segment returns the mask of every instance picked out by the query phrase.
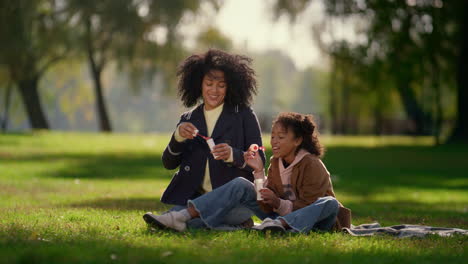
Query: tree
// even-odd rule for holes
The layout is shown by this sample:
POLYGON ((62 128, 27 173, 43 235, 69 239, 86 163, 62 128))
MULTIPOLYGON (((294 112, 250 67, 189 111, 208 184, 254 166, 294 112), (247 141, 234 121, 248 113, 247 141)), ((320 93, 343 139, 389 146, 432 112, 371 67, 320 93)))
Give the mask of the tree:
MULTIPOLYGON (((343 0, 323 1, 327 16, 332 19, 347 19, 351 22, 359 23, 357 33, 367 41, 356 43, 350 43, 354 50, 366 50, 362 57, 356 57, 358 67, 365 65, 371 65, 378 66, 381 73, 392 78, 393 88, 400 96, 402 104, 407 115, 413 122, 416 127, 415 133, 420 134, 432 133, 439 136, 444 116, 442 97, 451 91, 442 83, 455 84, 458 104, 456 121, 451 139, 468 140, 468 123, 466 103, 468 94, 467 89, 467 51, 468 47, 466 14, 468 5, 466 1, 454 1, 432 0, 409 1, 343 0)), ((285 13, 294 18, 313 0, 290 1, 276 0, 275 9, 278 14, 285 13)), ((372 79, 360 76, 363 82, 372 81, 372 79)))
POLYGON ((468 19, 466 15, 468 11, 468 3, 465 1, 461 1, 461 5, 459 9, 459 16, 458 14, 460 28, 459 33, 460 40, 459 45, 459 50, 457 70, 457 87, 458 85, 457 93, 457 116, 453 132, 449 139, 450 142, 457 142, 459 141, 468 142, 468 103, 468 19))
POLYGON ((200 32, 200 33, 197 37, 197 43, 198 49, 205 51, 206 50, 210 48, 215 48, 225 50, 227 51, 231 49, 233 45, 231 40, 216 28, 211 26, 200 32))
POLYGON ((0 43, 2 43, 2 49, 0 49, 0 64, 8 70, 11 79, 15 84, 18 89, 30 123, 33 129, 49 129, 49 125, 41 104, 38 86, 41 78, 50 67, 51 65, 64 58, 68 51, 68 40, 67 29, 69 21, 69 17, 60 12, 60 8, 57 1, 51 0, 39 0, 35 1, 19 0, 6 0, 0 2, 0 43))
POLYGON ((0 68, 0 85, 2 84, 6 84, 4 88, 5 88, 4 101, 4 108, 0 110, 3 110, 3 115, 0 115, 0 130, 4 133, 7 129, 9 118, 9 113, 11 101, 12 91, 13 85, 11 81, 8 77, 4 70, 0 68))
POLYGON ((102 79, 102 73, 111 62, 116 62, 122 67, 135 66, 140 70, 133 62, 141 57, 145 62, 153 63, 164 60, 167 56, 167 51, 172 54, 179 46, 173 42, 177 41, 175 29, 186 12, 195 12, 199 7, 200 1, 179 0, 171 1, 154 0, 150 1, 104 0, 100 1, 88 0, 69 0, 70 12, 77 17, 76 31, 81 37, 78 48, 86 55, 94 85, 96 97, 96 103, 100 129, 108 132, 112 130, 112 126, 105 102, 102 79), (160 39, 156 39, 158 34, 160 39))

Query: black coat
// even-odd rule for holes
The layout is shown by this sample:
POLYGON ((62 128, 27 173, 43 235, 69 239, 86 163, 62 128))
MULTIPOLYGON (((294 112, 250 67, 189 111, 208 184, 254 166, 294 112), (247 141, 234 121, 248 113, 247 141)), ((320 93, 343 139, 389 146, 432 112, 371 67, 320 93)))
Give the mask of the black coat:
MULTIPOLYGON (((211 136, 216 144, 223 143, 229 144, 233 150, 233 162, 229 163, 219 160, 214 160, 206 141, 200 137, 178 143, 173 135, 163 154, 162 159, 165 168, 170 169, 176 169, 178 166, 180 170, 175 173, 169 185, 166 189, 161 198, 162 203, 181 205, 186 205, 188 199, 193 199, 200 196, 200 188, 202 184, 205 172, 206 160, 209 159, 211 185, 214 189, 223 185, 236 177, 244 177, 253 182, 252 169, 244 163, 243 152, 247 150, 251 144, 257 144, 262 147, 261 133, 259 124, 256 116, 251 108, 243 107, 235 107, 225 104, 221 113, 216 123, 211 136)), ((207 135, 207 128, 202 104, 190 111, 183 114, 178 124, 182 122, 189 122, 195 125, 201 135, 207 135)), ((260 154, 265 164, 265 154, 260 150, 260 154)))

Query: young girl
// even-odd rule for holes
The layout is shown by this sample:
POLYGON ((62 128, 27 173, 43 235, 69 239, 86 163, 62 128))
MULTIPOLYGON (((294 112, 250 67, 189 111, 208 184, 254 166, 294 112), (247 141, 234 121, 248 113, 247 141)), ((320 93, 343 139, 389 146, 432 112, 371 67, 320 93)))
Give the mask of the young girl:
MULTIPOLYGON (((271 142, 273 154, 268 171, 268 177, 264 188, 260 190, 262 199, 258 202, 254 184, 244 178, 239 177, 212 191, 193 200, 189 200, 187 209, 176 212, 169 212, 159 216, 148 213, 144 215, 144 220, 153 227, 181 231, 186 230, 186 222, 194 218, 200 218, 209 228, 215 228, 223 223, 223 219, 232 208, 241 206, 249 209, 264 222, 254 228, 260 230, 286 231, 307 232, 314 230, 339 230, 343 227, 349 227, 351 220, 350 210, 342 206, 335 198, 329 172, 320 159, 323 151, 317 136, 316 126, 311 116, 295 113, 281 113, 273 123, 271 142)), ((249 166, 254 169, 254 179, 264 179, 263 162, 257 153, 252 151, 244 152, 244 158, 249 166)))

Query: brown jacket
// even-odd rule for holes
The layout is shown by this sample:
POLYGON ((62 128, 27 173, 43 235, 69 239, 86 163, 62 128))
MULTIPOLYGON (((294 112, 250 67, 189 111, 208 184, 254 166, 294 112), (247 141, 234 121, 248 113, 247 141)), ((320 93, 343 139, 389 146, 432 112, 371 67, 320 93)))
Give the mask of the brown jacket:
MULTIPOLYGON (((293 211, 300 209, 313 203, 320 197, 330 196, 335 197, 331 180, 330 175, 323 163, 316 155, 308 154, 298 163, 294 166, 291 178, 291 184, 297 200, 293 201, 293 211)), ((270 189, 279 197, 284 199, 283 187, 279 171, 279 159, 271 157, 270 166, 268 170, 268 181, 266 187, 270 189)), ((339 230, 344 227, 350 227, 351 221, 351 210, 340 204, 339 211, 334 229, 339 230)), ((261 208, 266 212, 271 212, 273 211, 271 207, 261 203, 261 208)))

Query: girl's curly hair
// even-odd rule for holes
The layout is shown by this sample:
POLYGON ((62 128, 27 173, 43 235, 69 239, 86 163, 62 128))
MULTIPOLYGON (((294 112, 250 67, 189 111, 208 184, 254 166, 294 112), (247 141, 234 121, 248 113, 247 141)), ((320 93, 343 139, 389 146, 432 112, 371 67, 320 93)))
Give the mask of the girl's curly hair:
POLYGON ((298 113, 290 112, 280 113, 277 117, 273 122, 273 126, 278 123, 282 125, 287 131, 291 130, 296 138, 302 137, 302 142, 300 146, 296 149, 296 153, 302 148, 311 153, 316 155, 320 158, 324 153, 324 148, 319 141, 319 133, 317 130, 317 126, 312 115, 307 115, 298 113))
POLYGON ((220 70, 224 72, 227 89, 225 98, 225 102, 231 105, 250 106, 253 96, 257 94, 257 85, 254 70, 250 67, 252 59, 246 56, 230 54, 221 50, 211 49, 206 52, 207 53, 192 55, 185 59, 177 69, 178 83, 178 93, 185 107, 189 107, 194 106, 202 96, 202 81, 205 74, 212 70, 220 70))

